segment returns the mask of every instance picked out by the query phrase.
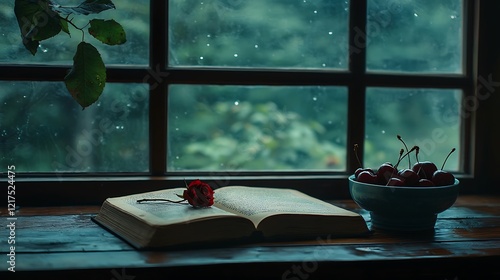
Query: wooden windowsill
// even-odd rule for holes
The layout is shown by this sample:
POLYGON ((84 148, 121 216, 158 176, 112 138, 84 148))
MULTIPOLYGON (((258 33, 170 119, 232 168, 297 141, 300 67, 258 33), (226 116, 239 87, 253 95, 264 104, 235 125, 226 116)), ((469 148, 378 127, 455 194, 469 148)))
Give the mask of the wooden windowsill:
MULTIPOLYGON (((202 278, 234 279, 313 279, 321 277, 358 279, 390 276, 396 278, 407 276, 438 277, 433 279, 463 279, 484 276, 494 280, 500 277, 500 196, 479 196, 468 195, 459 197, 453 207, 440 214, 434 232, 423 234, 398 234, 374 229, 371 237, 318 239, 305 242, 295 242, 241 245, 212 248, 191 248, 183 250, 138 251, 93 222, 91 218, 99 210, 99 206, 24 208, 16 211, 15 230, 15 274, 8 274, 10 247, 6 233, 0 243, 0 251, 3 256, 0 275, 31 277, 47 275, 52 278, 79 279, 156 279, 179 276, 208 275, 202 278)), ((360 212, 371 227, 368 213, 358 208, 352 200, 337 200, 331 202, 342 207, 360 212)), ((0 213, 4 228, 10 221, 4 208, 0 213)))

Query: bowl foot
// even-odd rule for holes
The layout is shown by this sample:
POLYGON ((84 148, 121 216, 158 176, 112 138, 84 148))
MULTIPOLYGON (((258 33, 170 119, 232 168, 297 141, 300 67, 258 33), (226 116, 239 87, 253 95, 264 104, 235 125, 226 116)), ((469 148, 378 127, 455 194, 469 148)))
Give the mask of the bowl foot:
POLYGON ((433 214, 429 215, 414 217, 406 216, 392 216, 382 215, 372 212, 370 212, 372 226, 381 229, 385 230, 402 231, 420 231, 433 230, 437 219, 437 214, 433 214))

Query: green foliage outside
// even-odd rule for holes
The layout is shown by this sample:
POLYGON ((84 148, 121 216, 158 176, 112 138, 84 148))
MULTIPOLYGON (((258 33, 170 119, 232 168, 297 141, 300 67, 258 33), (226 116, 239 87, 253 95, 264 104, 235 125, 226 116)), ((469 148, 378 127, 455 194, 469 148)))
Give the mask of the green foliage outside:
POLYGON ((341 169, 346 155, 347 97, 347 87, 273 87, 265 86, 251 87, 229 86, 200 86, 172 85, 169 91, 169 169, 174 170, 303 170, 311 169, 336 170, 341 169))

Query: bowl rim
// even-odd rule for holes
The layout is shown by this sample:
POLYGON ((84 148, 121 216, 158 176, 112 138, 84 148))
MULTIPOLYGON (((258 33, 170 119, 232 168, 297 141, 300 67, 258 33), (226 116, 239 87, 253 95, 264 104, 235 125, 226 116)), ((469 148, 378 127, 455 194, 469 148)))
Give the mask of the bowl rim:
POLYGON ((448 188, 457 187, 460 182, 456 177, 453 185, 439 186, 390 186, 374 184, 359 182, 354 179, 356 175, 352 174, 348 178, 350 182, 365 186, 381 188, 386 188, 388 187, 396 189, 418 190, 422 190, 427 189, 427 190, 432 189, 444 189, 448 188))

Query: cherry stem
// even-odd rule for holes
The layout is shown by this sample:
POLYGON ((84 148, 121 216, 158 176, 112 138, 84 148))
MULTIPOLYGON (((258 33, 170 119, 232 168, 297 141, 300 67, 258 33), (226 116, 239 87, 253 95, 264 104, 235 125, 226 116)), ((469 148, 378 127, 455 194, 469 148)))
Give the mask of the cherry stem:
POLYGON ((415 152, 416 162, 419 163, 418 155, 419 153, 419 148, 420 150, 419 146, 415 146, 416 148, 415 149, 416 151, 415 152))
POLYGON ((396 173, 397 169, 397 166, 401 160, 404 152, 404 149, 401 149, 399 155, 399 157, 397 163, 394 167, 390 177, 389 176, 389 180, 387 180, 386 186, 388 186, 390 179, 393 178, 396 173))
POLYGON ((399 163, 400 162, 405 151, 404 149, 400 149, 400 151, 397 163, 399 163))
POLYGON ((354 144, 354 150, 355 156, 357 160, 360 167, 362 168, 362 165, 360 160, 358 156, 358 150, 359 146, 358 144, 354 144))
POLYGON ((446 162, 449 157, 456 149, 454 147, 448 154, 444 161, 442 165, 441 170, 444 170, 444 167, 446 162))
POLYGON ((415 146, 413 147, 407 152, 403 155, 402 155, 396 164, 395 166, 396 170, 398 166, 402 159, 415 150, 418 149, 418 146, 415 146))
MULTIPOLYGON (((416 148, 415 155, 417 164, 418 163, 419 163, 418 155, 419 153, 419 146, 415 146, 416 148)), ((417 172, 417 174, 420 173, 421 169, 424 173, 424 174, 427 178, 427 174, 426 174, 424 169, 423 171, 422 168, 422 166, 420 166, 417 172)))
MULTIPOLYGON (((405 147, 406 151, 407 152, 408 152, 408 148, 406 144, 403 140, 401 136, 399 135, 397 135, 398 140, 402 142, 405 147)), ((411 164, 410 157, 408 157, 409 168, 411 168, 411 164)))
POLYGON ((167 199, 149 199, 145 198, 147 199, 140 199, 135 202, 139 203, 146 202, 151 202, 160 201, 165 202, 180 203, 186 201, 186 199, 181 200, 179 201, 175 201, 167 199))
POLYGON ((400 156, 397 162, 394 166, 394 168, 390 178, 389 179, 386 185, 386 187, 389 183, 389 180, 394 176, 397 171, 398 166, 402 159, 407 156, 412 152, 417 149, 418 149, 418 146, 415 146, 407 152, 405 153, 404 154, 404 149, 401 149, 400 152, 400 156))

